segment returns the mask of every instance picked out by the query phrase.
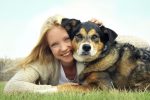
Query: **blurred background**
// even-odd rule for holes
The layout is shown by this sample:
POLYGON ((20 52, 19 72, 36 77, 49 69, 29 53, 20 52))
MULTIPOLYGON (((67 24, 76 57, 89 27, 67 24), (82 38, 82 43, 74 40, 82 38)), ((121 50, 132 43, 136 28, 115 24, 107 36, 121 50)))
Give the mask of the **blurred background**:
POLYGON ((146 41, 150 42, 150 5, 149 7, 150 1, 148 0, 0 0, 0 58, 6 57, 11 58, 15 58, 27 56, 32 49, 35 44, 36 44, 38 37, 39 36, 41 27, 44 21, 50 16, 58 14, 66 17, 79 19, 82 21, 86 21, 92 18, 96 18, 102 21, 105 26, 110 28, 116 31, 118 34, 123 35, 130 35, 139 37, 146 41))

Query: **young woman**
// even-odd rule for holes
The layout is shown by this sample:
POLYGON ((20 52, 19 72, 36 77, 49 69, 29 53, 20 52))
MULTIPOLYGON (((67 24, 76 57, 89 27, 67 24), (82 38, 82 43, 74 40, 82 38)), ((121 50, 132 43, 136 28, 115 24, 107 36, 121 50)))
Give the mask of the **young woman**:
MULTIPOLYGON (((48 18, 46 22, 44 24, 42 28, 41 33, 39 40, 37 44, 33 49, 29 56, 28 56, 22 61, 20 65, 23 68, 19 71, 9 80, 4 89, 5 92, 27 92, 25 91, 32 92, 55 92, 61 90, 62 92, 62 89, 68 90, 71 88, 68 86, 76 85, 78 84, 71 84, 73 83, 77 83, 78 79, 78 75, 84 67, 81 64, 74 61, 72 54, 72 47, 70 39, 68 34, 65 29, 61 26, 61 19, 63 19, 59 16, 53 16, 49 18, 48 18), (63 84, 65 83, 71 83, 69 84, 63 84)), ((92 21, 96 23, 100 23, 98 21, 93 19, 92 21)))

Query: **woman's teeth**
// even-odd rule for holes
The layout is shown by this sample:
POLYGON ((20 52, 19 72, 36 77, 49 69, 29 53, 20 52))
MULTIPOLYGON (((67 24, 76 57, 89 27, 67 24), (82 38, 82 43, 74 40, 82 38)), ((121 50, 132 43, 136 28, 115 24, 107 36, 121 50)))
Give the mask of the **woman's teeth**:
POLYGON ((70 52, 66 53, 61 56, 66 56, 70 55, 70 52))

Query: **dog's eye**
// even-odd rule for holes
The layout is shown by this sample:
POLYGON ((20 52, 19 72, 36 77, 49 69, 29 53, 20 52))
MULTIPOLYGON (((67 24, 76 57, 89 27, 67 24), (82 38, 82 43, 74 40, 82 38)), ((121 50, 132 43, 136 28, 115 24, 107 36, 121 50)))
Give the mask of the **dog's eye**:
POLYGON ((82 35, 81 34, 77 34, 76 37, 78 38, 82 38, 82 35))
POLYGON ((99 36, 97 35, 93 35, 91 38, 91 40, 96 42, 99 41, 99 36))
POLYGON ((83 36, 81 34, 77 34, 75 37, 77 41, 78 41, 82 40, 83 36))

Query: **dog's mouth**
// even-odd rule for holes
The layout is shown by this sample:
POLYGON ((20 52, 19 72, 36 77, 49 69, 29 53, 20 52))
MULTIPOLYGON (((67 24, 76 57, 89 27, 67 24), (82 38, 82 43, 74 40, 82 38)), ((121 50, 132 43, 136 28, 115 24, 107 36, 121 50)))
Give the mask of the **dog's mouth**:
POLYGON ((94 55, 93 56, 89 53, 91 52, 83 52, 80 54, 79 54, 75 52, 74 52, 73 56, 77 61, 82 62, 90 62, 96 59, 98 57, 94 55))
POLYGON ((83 51, 81 54, 81 56, 90 56, 90 52, 83 51))

